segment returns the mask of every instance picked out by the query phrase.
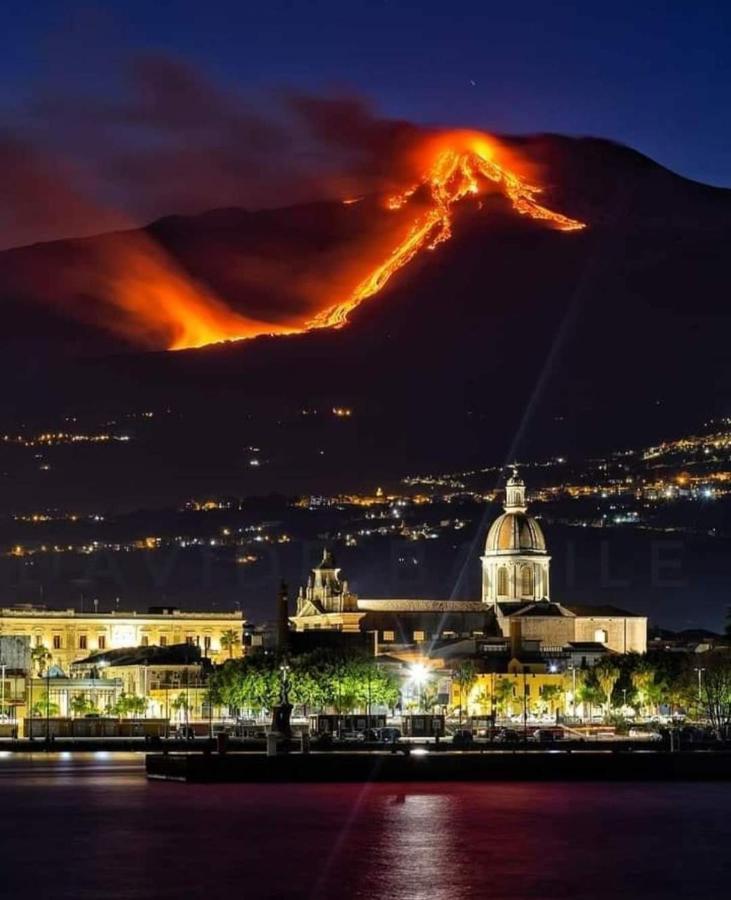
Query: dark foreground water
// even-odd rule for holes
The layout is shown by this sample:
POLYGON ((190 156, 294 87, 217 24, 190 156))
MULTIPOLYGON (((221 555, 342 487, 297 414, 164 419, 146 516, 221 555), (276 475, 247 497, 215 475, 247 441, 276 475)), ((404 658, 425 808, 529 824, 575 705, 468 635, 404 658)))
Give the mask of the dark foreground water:
POLYGON ((112 755, 0 757, 0 896, 33 900, 99 898, 208 898, 429 898, 435 900, 470 898, 704 898, 726 896, 731 874, 731 784, 554 784, 199 786, 146 782, 141 757, 112 755))

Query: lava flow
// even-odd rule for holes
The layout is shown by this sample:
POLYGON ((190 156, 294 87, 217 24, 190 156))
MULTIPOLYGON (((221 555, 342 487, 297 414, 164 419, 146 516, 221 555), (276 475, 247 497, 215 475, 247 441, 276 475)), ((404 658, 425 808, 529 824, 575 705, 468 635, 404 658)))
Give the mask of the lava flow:
POLYGON ((536 199, 541 189, 525 176, 525 164, 514 153, 487 135, 477 132, 455 131, 421 137, 405 155, 391 160, 394 170, 403 173, 396 182, 403 189, 388 198, 382 211, 367 203, 364 211, 358 205, 365 197, 356 195, 341 202, 354 209, 356 244, 347 236, 341 244, 336 238, 313 258, 308 249, 298 258, 296 245, 290 245, 296 263, 258 255, 256 242, 247 258, 241 259, 238 248, 222 248, 218 267, 233 270, 228 282, 234 285, 237 297, 246 297, 247 290, 261 299, 251 304, 255 316, 236 309, 202 278, 195 277, 186 266, 185 253, 179 260, 147 232, 129 231, 79 243, 65 256, 51 252, 49 267, 33 264, 33 255, 17 254, 11 280, 15 292, 52 303, 83 321, 98 324, 139 348, 177 350, 268 335, 302 334, 315 329, 342 327, 357 306, 383 289, 391 277, 423 251, 437 247, 451 237, 457 205, 469 197, 479 198, 490 193, 504 196, 517 213, 566 231, 584 228, 584 224, 539 204, 536 199), (288 301, 281 309, 272 308, 280 295, 288 301))
POLYGON ((535 197, 542 189, 525 180, 513 170, 496 160, 501 153, 496 142, 479 132, 452 132, 432 139, 420 154, 424 173, 420 180, 404 191, 389 198, 387 204, 391 210, 401 209, 423 185, 429 199, 429 208, 415 218, 406 235, 382 263, 376 266, 358 285, 346 300, 325 309, 307 322, 307 328, 339 328, 346 324, 349 314, 365 300, 380 291, 394 274, 406 265, 423 249, 431 250, 451 237, 453 206, 464 198, 481 192, 481 180, 493 183, 509 199, 515 211, 530 218, 544 220, 557 230, 570 231, 585 228, 584 223, 553 211, 537 203, 535 197))

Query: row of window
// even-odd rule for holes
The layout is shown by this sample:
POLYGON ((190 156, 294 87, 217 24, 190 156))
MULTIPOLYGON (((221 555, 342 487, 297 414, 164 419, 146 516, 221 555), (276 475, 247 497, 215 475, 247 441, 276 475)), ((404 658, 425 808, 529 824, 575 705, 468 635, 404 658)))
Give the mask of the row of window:
MULTIPOLYGON (((201 635, 188 635, 186 638, 186 644, 192 645, 200 647, 201 645, 201 635)), ((206 635, 203 638, 203 642, 202 646, 205 651, 210 651, 212 643, 210 636, 206 635)))
MULTIPOLYGON (((60 635, 53 635, 52 640, 52 649, 59 650, 63 649, 63 637, 60 635)), ((80 635, 78 639, 78 649, 83 650, 89 649, 88 635, 80 635)), ((99 650, 106 650, 106 635, 99 635, 96 639, 96 648, 99 650)), ((36 646, 41 646, 43 642, 41 635, 36 635, 36 646)))
MULTIPOLYGON (((204 635, 201 642, 201 635, 188 635, 186 638, 186 643, 197 646, 202 646, 207 651, 211 650, 212 642, 212 638, 208 635, 204 635)), ((88 635, 79 635, 78 640, 78 650, 84 650, 92 649, 90 648, 88 635)), ((53 635, 52 640, 52 649, 59 650, 63 649, 63 635, 53 635)), ((104 651, 107 647, 106 635, 99 635, 96 639, 96 649, 104 651)), ((149 646, 150 642, 149 636, 143 635, 140 640, 140 646, 145 647, 149 646)), ((168 638, 164 635, 160 635, 158 641, 159 646, 164 647, 168 645, 168 638)), ((44 641, 41 635, 36 635, 35 644, 40 647, 44 641)))
MULTIPOLYGON (((382 632, 382 642, 395 642, 395 632, 392 630, 386 630, 382 632)), ((413 641, 416 642, 424 641, 426 638, 425 631, 418 630, 413 632, 413 641)))

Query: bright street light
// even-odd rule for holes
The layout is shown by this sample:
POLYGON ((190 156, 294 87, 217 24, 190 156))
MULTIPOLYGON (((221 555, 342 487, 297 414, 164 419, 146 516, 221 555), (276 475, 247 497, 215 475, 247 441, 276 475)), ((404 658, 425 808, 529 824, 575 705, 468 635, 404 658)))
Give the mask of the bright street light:
POLYGON ((409 673, 411 680, 419 687, 423 686, 429 678, 431 673, 428 667, 421 663, 415 663, 410 666, 409 673))

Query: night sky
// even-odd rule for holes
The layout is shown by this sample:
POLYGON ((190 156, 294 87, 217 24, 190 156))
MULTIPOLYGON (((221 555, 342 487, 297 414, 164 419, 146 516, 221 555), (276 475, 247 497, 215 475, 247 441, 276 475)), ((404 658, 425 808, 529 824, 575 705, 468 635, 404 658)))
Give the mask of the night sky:
POLYGON ((725 2, 615 2, 607 4, 526 0, 520 4, 464 1, 459 3, 333 2, 169 2, 83 3, 13 0, 3 4, 0 26, 0 76, 3 86, 2 108, 7 125, 43 83, 85 85, 103 93, 111 64, 126 54, 152 50, 183 59, 220 83, 241 90, 293 87, 306 91, 348 90, 368 96, 382 114, 429 123, 471 125, 498 132, 555 132, 605 136, 629 144, 681 174, 716 185, 731 185, 731 7, 725 2))

